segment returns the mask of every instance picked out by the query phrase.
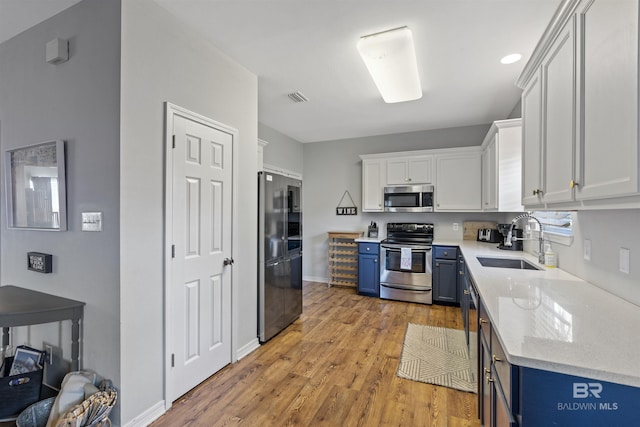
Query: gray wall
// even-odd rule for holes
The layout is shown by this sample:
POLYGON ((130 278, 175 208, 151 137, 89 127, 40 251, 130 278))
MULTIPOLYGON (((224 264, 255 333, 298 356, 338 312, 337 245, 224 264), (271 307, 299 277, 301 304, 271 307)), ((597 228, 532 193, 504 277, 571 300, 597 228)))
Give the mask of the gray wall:
POLYGON ((264 149, 263 163, 278 167, 292 172, 303 173, 303 144, 298 141, 287 136, 274 129, 260 123, 258 125, 258 135, 261 140, 268 142, 268 144, 264 149))
MULTIPOLYGON (((5 42, 0 45, 0 151, 55 139, 66 140, 66 164, 68 232, 30 231, 7 229, 4 191, 0 199, 1 285, 15 285, 86 302, 83 330, 84 367, 112 379, 119 387, 120 379, 120 299, 119 284, 120 254, 119 247, 120 225, 119 171, 120 35, 120 1, 86 0, 5 42), (55 37, 70 39, 70 61, 59 65, 52 65, 45 62, 45 44, 55 37), (53 274, 43 274, 27 271, 26 254, 29 250, 53 254, 53 274), (104 223, 102 232, 80 232, 81 211, 102 211, 104 223)), ((14 344, 28 343, 41 349, 44 341, 63 347, 65 358, 70 359, 70 322, 17 329, 14 344)))
POLYGON ((122 42, 122 69, 121 238, 121 285, 122 387, 123 391, 122 414, 123 424, 143 412, 162 403, 164 386, 163 299, 163 214, 164 148, 163 137, 165 100, 240 130, 234 154, 239 160, 238 179, 235 196, 241 209, 234 213, 234 220, 240 225, 234 241, 238 255, 234 267, 234 296, 239 302, 234 319, 234 348, 238 349, 257 339, 256 233, 257 187, 256 173, 257 151, 257 77, 235 63, 150 0, 123 1, 122 42))
MULTIPOLYGON (((368 137, 317 143, 304 144, 304 180, 303 191, 304 227, 303 231, 304 257, 303 274, 307 280, 327 280, 327 231, 366 231, 368 223, 375 220, 381 228, 388 222, 414 221, 419 222, 433 222, 436 226, 436 238, 462 238, 462 227, 457 233, 452 230, 452 222, 460 223, 464 220, 490 220, 503 221, 504 215, 488 214, 452 214, 448 213, 410 214, 362 213, 361 191, 362 179, 361 154, 367 154, 428 149, 479 146, 485 137, 490 125, 478 125, 458 128, 441 129, 401 134, 368 137), (358 216, 336 216, 334 211, 345 191, 348 191, 358 208, 358 216)), ((348 205, 348 197, 345 197, 344 206, 348 205)))

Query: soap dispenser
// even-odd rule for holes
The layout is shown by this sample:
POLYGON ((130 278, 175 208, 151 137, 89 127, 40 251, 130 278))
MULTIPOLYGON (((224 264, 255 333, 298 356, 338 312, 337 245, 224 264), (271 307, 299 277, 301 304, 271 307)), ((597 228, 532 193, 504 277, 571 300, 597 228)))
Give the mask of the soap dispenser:
POLYGON ((557 263, 557 258, 556 253, 552 251, 550 244, 547 244, 545 250, 544 255, 545 265, 548 267, 552 268, 556 267, 557 263))

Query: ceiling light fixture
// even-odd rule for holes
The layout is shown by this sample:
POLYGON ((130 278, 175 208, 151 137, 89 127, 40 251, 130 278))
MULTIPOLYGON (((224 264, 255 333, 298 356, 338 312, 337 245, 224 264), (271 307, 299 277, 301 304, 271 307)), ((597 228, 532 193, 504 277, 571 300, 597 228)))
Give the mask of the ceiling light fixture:
POLYGON ((519 61, 522 57, 522 55, 517 53, 515 53, 507 55, 500 60, 501 63, 506 65, 514 63, 519 61))
POLYGON ((406 26, 361 37, 357 44, 357 48, 383 99, 387 103, 394 103, 414 100, 422 98, 422 90, 420 82, 414 45, 411 31, 406 26))

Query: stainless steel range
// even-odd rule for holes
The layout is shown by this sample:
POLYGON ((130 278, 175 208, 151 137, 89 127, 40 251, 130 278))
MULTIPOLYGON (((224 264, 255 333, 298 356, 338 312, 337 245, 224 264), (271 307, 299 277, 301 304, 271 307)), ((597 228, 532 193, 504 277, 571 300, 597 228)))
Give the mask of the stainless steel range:
POLYGON ((431 252, 434 230, 433 224, 427 223, 387 223, 387 238, 381 242, 380 285, 380 298, 427 304, 432 304, 432 285, 431 252))

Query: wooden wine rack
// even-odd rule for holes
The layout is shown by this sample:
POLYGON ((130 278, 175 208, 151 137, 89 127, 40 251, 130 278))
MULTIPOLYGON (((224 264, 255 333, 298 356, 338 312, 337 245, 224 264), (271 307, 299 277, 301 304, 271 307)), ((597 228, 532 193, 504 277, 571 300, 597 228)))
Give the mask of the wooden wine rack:
POLYGON ((329 277, 328 286, 340 286, 357 288, 358 279, 358 249, 357 244, 354 240, 362 235, 358 232, 328 232, 328 263, 329 277))

